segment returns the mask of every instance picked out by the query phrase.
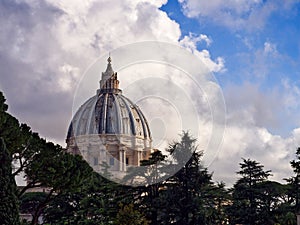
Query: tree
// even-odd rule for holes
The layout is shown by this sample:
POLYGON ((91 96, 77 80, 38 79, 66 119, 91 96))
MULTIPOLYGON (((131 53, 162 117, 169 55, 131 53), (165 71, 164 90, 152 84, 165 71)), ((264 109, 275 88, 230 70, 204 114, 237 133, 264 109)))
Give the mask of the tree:
POLYGON ((265 181, 258 185, 258 189, 260 190, 262 207, 261 214, 262 221, 264 221, 264 224, 276 224, 274 223, 283 224, 287 224, 291 225, 296 224, 295 216, 292 212, 293 212, 292 208, 291 203, 288 196, 289 186, 288 184, 282 184, 278 182, 274 181, 265 181))
POLYGON ((295 200, 295 209, 297 214, 300 214, 300 149, 299 147, 296 151, 296 160, 292 160, 290 163, 292 168, 295 175, 291 178, 290 182, 292 186, 292 194, 295 200))
POLYGON ((210 219, 207 223, 208 224, 212 224, 216 225, 227 224, 228 220, 228 216, 226 211, 226 207, 231 200, 231 197, 228 190, 226 189, 225 184, 224 182, 221 182, 208 187, 206 191, 206 197, 208 204, 206 205, 210 206, 210 211, 208 207, 206 210, 210 213, 206 213, 210 219))
POLYGON ((201 165, 202 152, 197 149, 196 139, 192 138, 188 132, 183 132, 181 140, 172 143, 167 150, 170 156, 165 156, 159 151, 154 151, 148 160, 141 161, 142 167, 134 170, 126 177, 133 180, 137 177, 148 182, 148 185, 136 187, 132 187, 130 190, 134 195, 134 205, 139 207, 145 215, 148 220, 153 224, 178 224, 182 225, 189 224, 213 224, 222 223, 225 218, 224 215, 223 204, 226 200, 224 185, 214 185, 211 180, 212 176, 205 167, 201 165), (219 211, 221 216, 216 216, 219 211))
POLYGON ((132 193, 129 187, 119 185, 103 177, 95 172, 91 172, 80 186, 80 188, 72 190, 66 191, 56 198, 55 198, 50 202, 45 210, 44 217, 45 222, 55 224, 85 224, 83 225, 92 224, 112 224, 116 217, 120 203, 127 205, 134 201, 131 198, 132 193))
POLYGON ((121 225, 119 224, 126 225, 148 225, 149 223, 149 222, 142 213, 135 209, 133 204, 126 205, 120 204, 120 209, 117 215, 114 223, 117 225, 121 225))
POLYGON ((134 181, 140 179, 147 184, 135 187, 131 187, 129 191, 135 194, 134 195, 135 205, 138 205, 147 218, 151 224, 159 224, 159 215, 162 210, 162 199, 160 198, 160 194, 164 187, 164 177, 169 175, 165 169, 166 165, 164 161, 166 157, 161 151, 155 149, 151 154, 148 160, 141 160, 141 167, 136 168, 129 170, 129 174, 124 178, 124 182, 129 183, 133 180, 134 181))
POLYGON ((92 170, 86 162, 78 155, 72 155, 65 152, 60 146, 49 143, 45 143, 44 148, 37 154, 33 158, 30 166, 25 169, 26 175, 30 179, 34 181, 38 185, 42 187, 47 187, 48 189, 46 198, 38 205, 33 216, 33 220, 32 224, 36 224, 39 217, 50 202, 59 197, 64 193, 74 191, 78 189, 82 186, 86 179, 92 172, 92 170))
POLYGON ((193 224, 213 224, 212 215, 215 208, 212 207, 213 203, 213 199, 209 192, 213 185, 212 180, 212 175, 208 173, 207 168, 203 167, 201 163, 202 152, 197 149, 196 143, 196 139, 192 138, 188 132, 183 132, 180 142, 174 142, 168 149, 176 164, 183 166, 176 173, 165 182, 165 188, 162 195, 164 205, 163 206, 164 209, 161 216, 164 223, 165 224, 171 223, 184 225, 193 224), (183 158, 186 163, 181 162, 183 158))
POLYGON ((232 192, 232 198, 233 204, 229 208, 229 212, 232 224, 247 224, 251 225, 258 224, 266 224, 266 218, 267 217, 263 216, 265 210, 264 199, 263 200, 264 192, 262 186, 267 180, 270 175, 271 170, 265 171, 263 168, 264 166, 257 162, 253 160, 247 159, 243 159, 243 161, 240 165, 241 170, 236 173, 242 176, 234 185, 232 192))
POLYGON ((18 201, 16 194, 16 184, 13 176, 12 175, 12 159, 5 145, 3 138, 0 138, 0 198, 2 203, 0 205, 0 216, 2 224, 7 225, 16 225, 20 224, 19 220, 18 201))
POLYGON ((43 202, 44 202, 47 196, 47 193, 45 192, 28 192, 26 193, 20 197, 20 212, 28 214, 30 214, 33 218, 38 206, 43 202))
MULTIPOLYGON (((291 177, 287 179, 286 179, 288 183, 288 196, 290 197, 289 202, 288 208, 294 213, 294 224, 296 221, 296 215, 300 215, 300 146, 296 151, 296 159, 295 159, 289 162, 293 170, 294 174, 295 175, 291 177)), ((289 214, 289 218, 292 218, 291 214, 290 216, 289 214)))
MULTIPOLYGON (((62 193, 74 191, 81 186, 92 170, 84 160, 79 156, 70 155, 60 146, 47 141, 39 137, 37 133, 31 131, 31 128, 25 124, 20 125, 18 120, 5 111, 9 108, 5 103, 5 99, 1 91, 0 94, 0 135, 4 140, 7 147, 3 155, 3 161, 2 166, 14 165, 18 165, 13 172, 10 170, 11 179, 14 181, 14 177, 23 172, 25 173, 28 181, 26 186, 20 190, 15 189, 9 179, 2 179, 4 189, 12 185, 11 192, 20 199, 24 200, 23 195, 32 188, 41 187, 47 187, 48 191, 43 199, 39 197, 39 201, 35 201, 37 205, 31 208, 35 212, 31 212, 33 216, 32 224, 37 224, 38 218, 43 212, 50 202, 59 197, 62 193)), ((13 203, 5 200, 2 207, 8 207, 13 203)), ((18 213, 18 206, 13 209, 18 213)), ((10 169, 7 167, 6 172, 10 169)))

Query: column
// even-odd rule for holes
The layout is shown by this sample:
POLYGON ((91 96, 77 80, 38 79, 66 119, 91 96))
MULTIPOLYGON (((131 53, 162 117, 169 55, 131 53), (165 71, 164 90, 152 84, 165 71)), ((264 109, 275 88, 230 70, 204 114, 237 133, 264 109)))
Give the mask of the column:
POLYGON ((126 165, 127 167, 126 162, 126 151, 124 148, 123 153, 123 161, 124 169, 124 173, 126 170, 126 165))
POLYGON ((122 163, 123 159, 122 160, 123 154, 123 149, 120 149, 119 152, 119 171, 123 171, 123 167, 122 163))

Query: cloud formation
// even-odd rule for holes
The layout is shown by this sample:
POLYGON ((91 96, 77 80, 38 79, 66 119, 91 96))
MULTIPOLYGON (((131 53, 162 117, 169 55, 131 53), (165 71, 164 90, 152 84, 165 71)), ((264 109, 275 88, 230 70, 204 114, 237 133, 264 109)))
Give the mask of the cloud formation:
MULTIPOLYGON (((71 119, 73 98, 76 87, 86 69, 95 59, 121 46, 137 42, 156 40, 178 44, 198 57, 206 66, 210 72, 221 72, 226 70, 224 57, 211 58, 209 47, 214 44, 209 35, 205 34, 196 35, 192 33, 181 38, 181 32, 179 24, 169 18, 167 14, 159 9, 167 0, 126 0, 122 1, 94 0, 83 1, 79 0, 70 1, 66 0, 59 1, 51 0, 2 0, 0 4, 0 54, 1 80, 0 87, 8 100, 10 111, 23 122, 27 123, 42 136, 64 145, 64 141, 68 125, 71 119), (197 49, 200 41, 206 44, 206 49, 197 49)), ((223 145, 211 168, 215 173, 216 179, 232 182, 232 173, 236 170, 241 157, 251 157, 265 164, 267 169, 271 169, 276 173, 275 177, 280 180, 289 173, 288 163, 292 156, 296 145, 300 140, 300 131, 296 127, 288 137, 284 138, 269 131, 269 126, 273 126, 280 122, 280 106, 276 94, 271 93, 265 95, 259 91, 257 87, 246 83, 245 86, 225 88, 228 111, 227 130, 223 139, 223 145), (278 114, 273 112, 278 109, 278 114)), ((246 5, 238 1, 230 1, 226 4, 219 0, 215 1, 181 0, 185 14, 190 17, 203 18, 208 18, 217 23, 230 28, 239 29, 247 24, 247 29, 258 29, 264 26, 266 18, 273 12, 279 9, 279 1, 246 1, 246 5)), ((280 102, 293 113, 300 93, 297 85, 286 79, 281 82, 288 91, 280 98, 280 102)), ((272 57, 279 53, 275 44, 267 40, 257 54, 257 59, 261 56, 272 57)), ((207 89, 213 98, 218 87, 209 82, 207 89)), ((138 77, 144 73, 133 69, 130 75, 138 77)), ((212 125, 208 123, 204 130, 209 134, 212 125)), ((169 80, 176 79, 170 75, 169 71, 165 71, 166 76, 169 80)), ((205 113, 204 108, 198 108, 199 117, 205 113)), ((292 4, 285 1, 282 8, 289 8, 292 4)), ((186 84, 186 80, 179 78, 177 83, 186 84)), ((127 78, 120 79, 126 88, 127 78)), ((100 74, 99 70, 99 76, 93 85, 97 88, 100 74)), ((195 97, 194 102, 202 102, 195 97)), ((206 118, 202 117, 204 125, 206 118)), ((191 93, 196 90, 190 89, 191 93)))
MULTIPOLYGON (((281 182, 283 178, 289 177, 291 173, 291 169, 289 163, 294 157, 295 152, 300 143, 299 134, 299 128, 290 129, 285 136, 279 133, 285 125, 290 122, 286 119, 293 120, 291 115, 285 114, 286 101, 287 95, 295 96, 295 94, 289 94, 285 91, 281 92, 274 91, 268 92, 261 90, 259 84, 247 83, 238 85, 231 84, 224 88, 225 97, 226 101, 227 113, 226 129, 223 141, 223 145, 211 167, 215 171, 214 175, 216 180, 224 180, 227 184, 232 184, 232 175, 240 169, 238 163, 243 158, 248 158, 259 161, 264 165, 266 169, 270 169, 274 175, 272 178, 281 182)), ((296 122, 291 123, 295 126, 296 122)))
MULTIPOLYGON (((71 116, 72 102, 75 88, 86 68, 98 57, 118 47, 135 42, 154 40, 177 43, 181 35, 179 24, 169 18, 166 13, 158 9, 167 1, 163 0, 143 1, 111 1, 103 0, 77 1, 31 0, 17 1, 5 0, 0 2, 0 25, 1 33, 0 40, 1 88, 7 97, 11 112, 21 120, 31 125, 33 129, 39 131, 43 137, 48 137, 63 144, 65 135, 71 116)), ((201 57, 214 69, 220 63, 212 61, 207 50, 201 57)), ((204 37, 205 41, 210 40, 204 37)))
POLYGON ((221 0, 208 1, 204 0, 179 0, 182 6, 183 11, 185 15, 191 18, 196 18, 206 21, 212 21, 218 25, 224 26, 231 29, 236 30, 242 30, 240 29, 251 31, 264 28, 265 25, 268 18, 273 13, 280 10, 290 10, 294 3, 298 2, 297 0, 287 1, 273 0, 275 1, 251 0, 239 1, 233 0, 229 0, 225 2, 221 0))

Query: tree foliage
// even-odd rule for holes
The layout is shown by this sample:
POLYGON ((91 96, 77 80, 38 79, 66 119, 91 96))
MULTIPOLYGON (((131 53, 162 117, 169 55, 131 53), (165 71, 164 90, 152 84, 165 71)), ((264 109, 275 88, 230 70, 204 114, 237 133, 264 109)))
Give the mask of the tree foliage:
POLYGON ((119 224, 126 225, 148 225, 149 223, 149 222, 145 217, 139 210, 135 209, 134 210, 134 206, 131 202, 131 204, 127 205, 120 204, 120 209, 116 217, 116 220, 113 222, 117 225, 121 225, 119 224))
POLYGON ((95 173, 87 163, 79 156, 70 155, 61 147, 43 139, 26 124, 20 124, 18 120, 7 112, 8 107, 1 91, 0 94, 0 224, 19 224, 19 211, 31 214, 33 218, 31 224, 37 224, 39 216, 43 215, 45 224, 63 225, 68 224, 81 224, 85 225, 96 224, 174 224, 183 225, 202 224, 206 225, 233 224, 262 224, 266 225, 273 224, 296 225, 296 213, 300 213, 300 147, 296 152, 296 159, 290 163, 294 172, 293 176, 287 179, 288 183, 284 184, 269 180, 272 171, 264 170, 264 166, 255 160, 243 159, 240 164, 240 170, 236 173, 239 177, 232 188, 228 190, 223 182, 217 183, 213 181, 212 174, 203 164, 202 160, 203 152, 198 149, 196 141, 188 132, 183 132, 179 141, 175 141, 166 149, 165 154, 158 150, 152 152, 149 159, 141 161, 142 166, 131 171, 124 179, 128 183, 141 180, 146 181, 147 185, 135 186, 125 186, 117 184, 95 173), (17 190, 14 177, 24 172, 26 174, 27 185, 17 190), (45 188, 45 192, 30 192, 34 188, 45 188))
POLYGON ((0 138, 0 197, 1 201, 0 208, 0 212, 1 224, 6 225, 16 225, 20 224, 19 221, 18 200, 16 194, 16 184, 13 176, 12 175, 12 160, 8 152, 4 142, 3 138, 0 138))
MULTIPOLYGON (((92 170, 85 161, 82 160, 80 156, 74 156, 66 153, 61 146, 52 143, 40 138, 38 134, 31 131, 31 128, 25 124, 20 124, 18 120, 12 116, 7 111, 8 107, 5 103, 5 99, 1 91, 0 94, 0 137, 5 141, 6 147, 1 148, 1 165, 6 176, 1 177, 4 184, 0 186, 4 189, 10 188, 11 196, 16 196, 18 200, 24 199, 23 195, 32 188, 45 187, 48 189, 46 197, 42 200, 36 202, 37 204, 34 208, 32 224, 38 224, 38 217, 42 214, 48 203, 54 199, 59 197, 62 193, 75 190, 81 186, 87 176, 92 170), (22 173, 25 173, 27 178, 27 185, 19 190, 15 188, 15 177, 22 173), (13 171, 10 169, 13 164, 15 167, 13 171)), ((4 207, 14 207, 14 211, 18 216, 18 207, 7 199, 3 197, 4 204, 0 204, 4 207)), ((8 193, 3 193, 6 197, 8 193)))

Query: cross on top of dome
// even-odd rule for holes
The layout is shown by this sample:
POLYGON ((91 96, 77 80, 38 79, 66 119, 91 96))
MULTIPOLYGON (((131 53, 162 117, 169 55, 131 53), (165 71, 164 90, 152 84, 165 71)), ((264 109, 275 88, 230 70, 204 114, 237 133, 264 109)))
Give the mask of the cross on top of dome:
POLYGON ((100 82, 100 93, 120 93, 121 91, 119 88, 119 81, 117 77, 117 72, 114 72, 113 68, 112 70, 111 60, 112 62, 110 55, 107 60, 108 62, 107 67, 105 72, 102 72, 102 76, 100 82))
POLYGON ((106 76, 110 76, 113 72, 114 74, 113 68, 112 70, 111 60, 112 62, 110 55, 107 60, 108 62, 107 67, 105 73, 108 75, 106 76))

